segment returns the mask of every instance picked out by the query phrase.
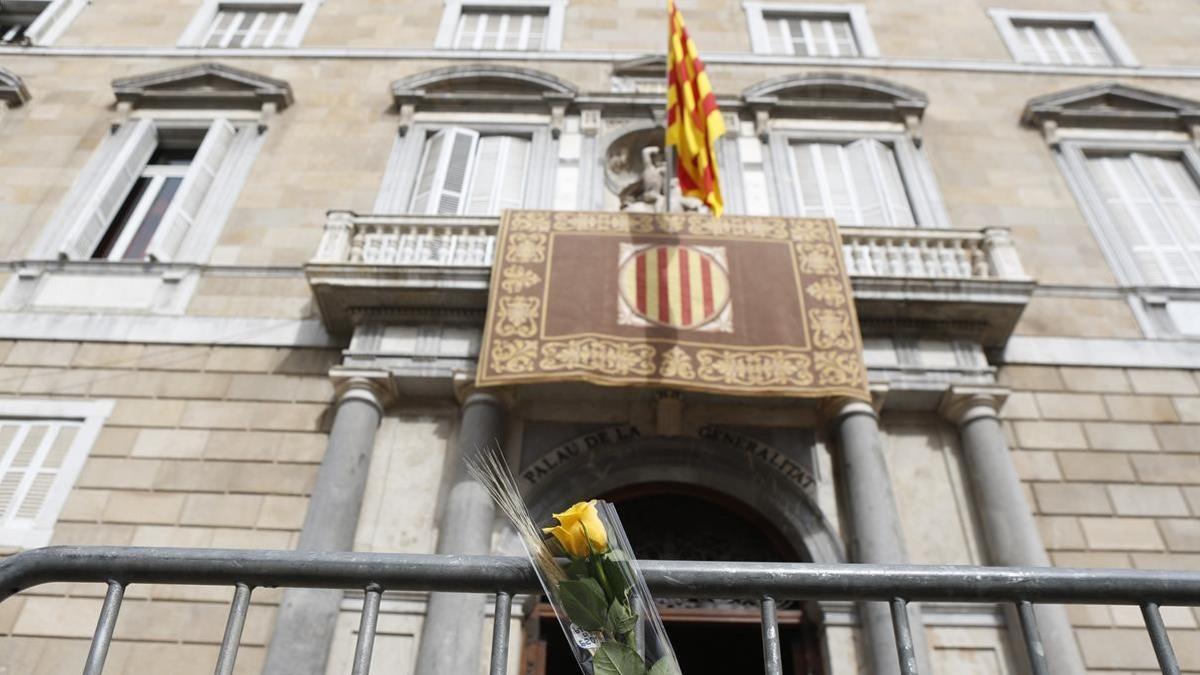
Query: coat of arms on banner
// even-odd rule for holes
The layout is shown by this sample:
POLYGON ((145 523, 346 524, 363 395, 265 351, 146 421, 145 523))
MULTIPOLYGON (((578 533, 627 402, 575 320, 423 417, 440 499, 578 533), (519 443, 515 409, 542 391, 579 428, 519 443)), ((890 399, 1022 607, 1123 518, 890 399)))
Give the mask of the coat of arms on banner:
POLYGON ((734 394, 809 397, 841 395, 868 398, 861 338, 836 226, 831 220, 728 216, 718 219, 705 214, 532 211, 506 211, 497 238, 486 325, 477 376, 479 386, 545 382, 582 381, 605 385, 645 385, 734 394))

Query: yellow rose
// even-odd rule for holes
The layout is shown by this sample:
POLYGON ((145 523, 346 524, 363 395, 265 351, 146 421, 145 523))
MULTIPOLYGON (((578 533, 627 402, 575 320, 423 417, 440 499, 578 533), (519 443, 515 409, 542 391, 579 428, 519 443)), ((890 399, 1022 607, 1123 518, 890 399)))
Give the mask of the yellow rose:
POLYGON ((559 525, 542 529, 546 533, 552 535, 569 555, 575 558, 585 558, 592 552, 603 553, 608 550, 607 533, 595 506, 595 500, 588 502, 579 502, 564 512, 553 514, 559 525), (589 540, 591 545, 589 550, 589 540))

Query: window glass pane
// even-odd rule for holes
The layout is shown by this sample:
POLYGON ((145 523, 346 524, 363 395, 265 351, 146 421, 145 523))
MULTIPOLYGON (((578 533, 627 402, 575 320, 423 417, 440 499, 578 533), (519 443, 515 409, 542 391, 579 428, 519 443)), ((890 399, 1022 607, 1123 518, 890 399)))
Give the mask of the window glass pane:
POLYGON ((145 257, 149 245, 179 186, 182 181, 182 177, 168 177, 163 181, 162 186, 154 197, 148 210, 122 257, 126 260, 139 260, 145 257))
POLYGON ((116 214, 112 223, 107 230, 92 255, 92 259, 106 259, 112 254, 117 241, 120 237, 125 228, 129 226, 129 221, 149 186, 151 182, 150 178, 142 177, 137 180, 116 214))
POLYGON ((795 186, 801 217, 831 217, 844 225, 890 226, 915 226, 915 220, 894 152, 890 146, 872 139, 865 139, 848 144, 825 142, 800 142, 792 145, 795 170, 795 186))
POLYGON ((1093 23, 1084 21, 1068 22, 1031 21, 1018 19, 1011 22, 1018 42, 1016 46, 1018 60, 1024 62, 1060 65, 1110 65, 1114 62, 1093 23))
POLYGON ((454 48, 469 49, 508 50, 539 50, 543 47, 547 16, 544 12, 530 11, 485 11, 465 9, 461 13, 453 44, 454 48))
POLYGON ((849 17, 782 14, 765 14, 764 19, 767 29, 769 46, 771 53, 791 54, 802 56, 857 56, 859 51, 849 17))
POLYGON ((298 11, 298 7, 285 7, 278 9, 260 9, 250 5, 222 5, 215 18, 208 37, 204 42, 205 46, 252 48, 278 46, 284 44, 288 33, 298 11))

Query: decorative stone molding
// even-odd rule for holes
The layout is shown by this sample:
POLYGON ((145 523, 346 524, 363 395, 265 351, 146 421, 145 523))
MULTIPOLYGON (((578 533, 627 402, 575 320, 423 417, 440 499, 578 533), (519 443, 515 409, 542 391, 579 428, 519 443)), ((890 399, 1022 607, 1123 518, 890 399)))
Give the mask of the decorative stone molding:
POLYGON ((115 79, 112 84, 119 106, 128 109, 237 109, 264 111, 269 115, 286 109, 294 100, 290 85, 285 81, 267 77, 253 72, 216 63, 203 63, 138 76, 115 79))
POLYGON ((928 99, 925 94, 915 89, 878 78, 837 73, 816 73, 799 75, 787 75, 769 79, 751 86, 743 91, 742 98, 754 113, 757 133, 761 136, 767 132, 770 117, 795 117, 845 119, 860 121, 889 121, 902 123, 915 139, 928 99))
POLYGON ((397 398, 390 374, 382 370, 367 370, 335 368, 329 372, 335 386, 336 400, 339 404, 347 399, 356 399, 365 401, 376 407, 382 415, 397 398))
POLYGON ((999 417, 999 412, 1011 391, 1007 388, 999 386, 967 386, 955 385, 947 389, 938 407, 938 412, 949 421, 960 427, 973 420, 983 417, 999 417))
POLYGON ((1200 133, 1200 102, 1112 82, 1108 82, 1075 88, 1034 98, 1028 102, 1021 116, 1021 122, 1025 125, 1041 129, 1049 141, 1054 142, 1057 136, 1057 130, 1064 127, 1184 131, 1196 136, 1200 133))
POLYGON ((871 398, 870 402, 860 399, 839 396, 822 399, 818 405, 818 415, 827 424, 831 424, 843 417, 856 414, 865 414, 878 418, 889 392, 889 386, 881 383, 870 383, 871 398))
POLYGON ((4 68, 0 68, 0 101, 8 108, 15 108, 22 105, 31 98, 30 94, 23 80, 16 74, 4 68))

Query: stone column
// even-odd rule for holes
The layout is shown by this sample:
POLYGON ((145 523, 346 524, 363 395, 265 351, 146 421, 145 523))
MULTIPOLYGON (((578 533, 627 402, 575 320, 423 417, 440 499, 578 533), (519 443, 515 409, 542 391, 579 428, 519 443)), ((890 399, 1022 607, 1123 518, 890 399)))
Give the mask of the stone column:
MULTIPOLYGON (((496 441, 503 441, 504 404, 495 394, 476 391, 468 394, 464 400, 456 454, 449 459, 451 473, 454 477, 440 524, 437 554, 485 555, 490 553, 495 512, 492 500, 485 488, 466 473, 463 458, 496 441)), ((486 600, 483 594, 447 593, 430 593, 418 651, 416 675, 475 674, 479 669, 486 600)))
MULTIPOLYGON (((847 532, 851 559, 856 563, 903 564, 908 562, 899 516, 883 454, 877 414, 870 403, 854 399, 835 399, 827 404, 837 447, 834 454, 847 518, 842 529, 847 532)), ((872 602, 859 605, 864 642, 870 662, 867 671, 875 675, 898 675, 900 670, 889 606, 885 603, 872 602)), ((918 608, 910 606, 910 623, 921 672, 928 672, 923 626, 918 608)))
MULTIPOLYGON (((348 551, 352 549, 376 434, 384 407, 382 389, 376 382, 365 378, 352 378, 341 389, 325 455, 319 468, 297 548, 303 551, 348 551)), ((307 589, 288 589, 283 596, 263 671, 267 675, 324 675, 343 592, 339 590, 307 589)))
MULTIPOLYGON (((952 387, 942 401, 941 412, 959 428, 965 469, 981 527, 989 564, 1000 566, 1050 566, 1050 562, 1011 458, 998 412, 1008 394, 1007 390, 997 387, 952 387)), ((1061 605, 1035 605, 1038 626, 1044 643, 1049 671, 1057 675, 1083 675, 1085 671, 1066 611, 1061 605)), ((1009 612, 1009 620, 1014 634, 1019 636, 1019 626, 1015 625, 1015 613, 1009 612)))

